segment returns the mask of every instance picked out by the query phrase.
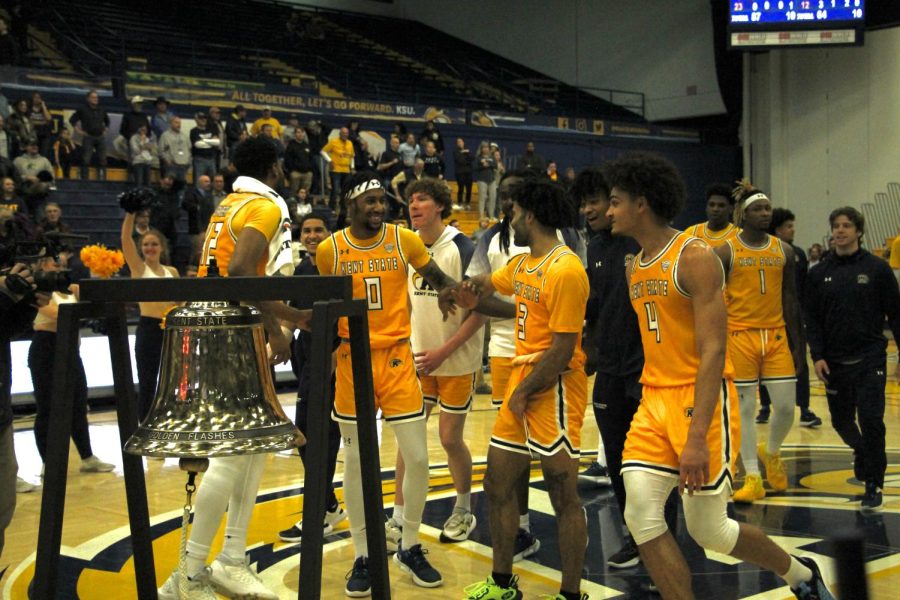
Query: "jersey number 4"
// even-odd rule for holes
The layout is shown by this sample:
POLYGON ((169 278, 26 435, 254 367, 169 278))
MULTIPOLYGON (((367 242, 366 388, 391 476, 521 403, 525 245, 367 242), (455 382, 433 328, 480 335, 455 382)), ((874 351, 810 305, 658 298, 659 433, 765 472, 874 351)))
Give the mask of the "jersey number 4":
POLYGON ((646 312, 648 324, 648 330, 655 333, 657 343, 661 343, 661 339, 657 311, 655 304, 655 302, 648 302, 644 304, 646 312))

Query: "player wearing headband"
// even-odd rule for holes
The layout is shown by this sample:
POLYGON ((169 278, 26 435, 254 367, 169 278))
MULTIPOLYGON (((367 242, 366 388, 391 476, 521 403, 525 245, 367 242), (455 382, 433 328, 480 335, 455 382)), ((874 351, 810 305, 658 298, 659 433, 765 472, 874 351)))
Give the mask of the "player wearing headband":
POLYGON ((755 455, 765 464, 767 481, 775 492, 787 489, 788 480, 780 455, 780 447, 790 430, 794 417, 796 366, 805 360, 802 326, 796 288, 794 251, 790 246, 767 234, 772 215, 772 206, 768 197, 745 180, 733 191, 737 201, 735 222, 743 229, 736 237, 716 249, 726 271, 726 300, 728 315, 728 351, 735 368, 735 381, 740 397, 741 453, 746 473, 745 485, 734 493, 734 501, 748 503, 764 498, 766 493, 755 455), (772 401, 772 413, 767 443, 757 444, 754 420, 757 388, 762 382, 768 390, 772 401))
MULTIPOLYGON (((411 266, 436 291, 455 284, 432 260, 422 240, 413 231, 384 222, 387 205, 382 182, 377 173, 366 171, 356 174, 348 181, 342 201, 350 224, 321 243, 317 250, 317 267, 322 275, 352 275, 354 297, 367 299, 373 385, 376 406, 393 429, 406 470, 403 486, 405 505, 401 540, 394 559, 403 571, 411 573, 414 584, 424 587, 436 587, 442 584, 442 577, 429 563, 417 538, 428 489, 428 462, 423 394, 416 376, 415 364, 410 344, 411 325, 407 285, 408 271, 411 266)), ((335 403, 332 416, 339 423, 345 447, 344 496, 356 558, 345 588, 346 596, 362 597, 371 595, 354 394, 347 318, 341 318, 337 327, 341 343, 337 351, 335 403)))

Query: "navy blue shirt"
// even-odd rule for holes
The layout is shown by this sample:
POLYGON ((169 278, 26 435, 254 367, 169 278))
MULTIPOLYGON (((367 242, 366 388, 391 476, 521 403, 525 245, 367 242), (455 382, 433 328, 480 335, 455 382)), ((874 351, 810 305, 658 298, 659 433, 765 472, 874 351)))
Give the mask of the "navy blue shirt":
POLYGON ((626 277, 626 261, 634 257, 640 250, 638 243, 632 238, 624 236, 614 236, 608 231, 599 231, 590 239, 587 249, 587 272, 590 284, 590 292, 586 313, 588 340, 596 349, 596 357, 592 357, 598 372, 620 376, 639 374, 643 368, 643 352, 637 316, 631 305, 626 277))

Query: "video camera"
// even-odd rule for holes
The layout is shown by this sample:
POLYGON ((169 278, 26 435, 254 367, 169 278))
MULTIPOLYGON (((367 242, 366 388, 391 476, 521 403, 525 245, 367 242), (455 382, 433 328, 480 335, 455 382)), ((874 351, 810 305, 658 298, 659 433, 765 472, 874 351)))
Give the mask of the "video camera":
MULTIPOLYGON (((89 236, 56 232, 48 232, 44 234, 45 239, 40 241, 0 238, 0 275, 7 276, 6 285, 9 290, 18 295, 26 295, 31 292, 31 286, 24 278, 16 275, 8 275, 12 267, 19 262, 29 265, 42 259, 50 257, 57 259, 60 252, 67 248, 66 240, 89 240, 89 236)), ((68 292, 69 286, 73 283, 70 270, 61 271, 38 271, 32 274, 37 291, 50 293, 57 292, 68 292)))

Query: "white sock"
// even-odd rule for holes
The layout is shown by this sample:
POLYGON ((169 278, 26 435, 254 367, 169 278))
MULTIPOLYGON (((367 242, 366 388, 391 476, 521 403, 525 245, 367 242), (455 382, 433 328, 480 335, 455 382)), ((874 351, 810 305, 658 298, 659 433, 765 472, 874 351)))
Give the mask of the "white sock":
POLYGON ((471 512, 471 493, 467 493, 463 494, 457 494, 456 502, 454 511, 460 511, 471 512))
POLYGON ((740 453, 742 458, 744 469, 747 475, 760 475, 760 470, 757 459, 757 441, 755 415, 757 403, 756 398, 757 386, 738 386, 739 398, 741 435, 740 444, 740 453))
POLYGON ((403 526, 401 544, 402 550, 408 550, 415 545, 419 543, 418 539, 418 535, 421 522, 419 521, 411 521, 408 519, 403 520, 403 526))
POLYGON ((249 522, 252 517, 262 473, 264 469, 266 454, 254 454, 247 457, 249 461, 245 470, 237 479, 229 504, 224 535, 224 543, 221 554, 234 562, 241 562, 245 559, 249 522))
POLYGON ((429 484, 428 475, 428 460, 426 423, 424 419, 392 425, 395 435, 398 447, 402 455, 406 469, 402 488, 405 505, 401 523, 403 527, 402 540, 402 545, 404 549, 410 548, 418 543, 418 532, 421 522, 427 496, 429 484))
POLYGON ((400 525, 402 526, 404 517, 404 506, 395 504, 393 508, 392 518, 400 525))
POLYGON ((791 556, 791 562, 789 570, 781 576, 789 585, 791 588, 795 588, 801 583, 810 581, 813 576, 813 572, 807 567, 798 561, 796 557, 791 556))
POLYGON ((368 556, 367 543, 367 534, 365 525, 364 510, 358 441, 358 430, 356 424, 340 423, 340 429, 344 444, 344 505, 349 518, 351 536, 356 557, 368 556))
POLYGON ((770 455, 779 453, 782 444, 790 431, 794 421, 796 390, 796 384, 792 382, 770 382, 766 384, 771 399, 772 411, 770 419, 767 451, 770 455))
POLYGON ((520 515, 519 522, 519 528, 524 530, 530 533, 531 532, 530 525, 530 518, 528 513, 524 514, 525 515, 520 515))

